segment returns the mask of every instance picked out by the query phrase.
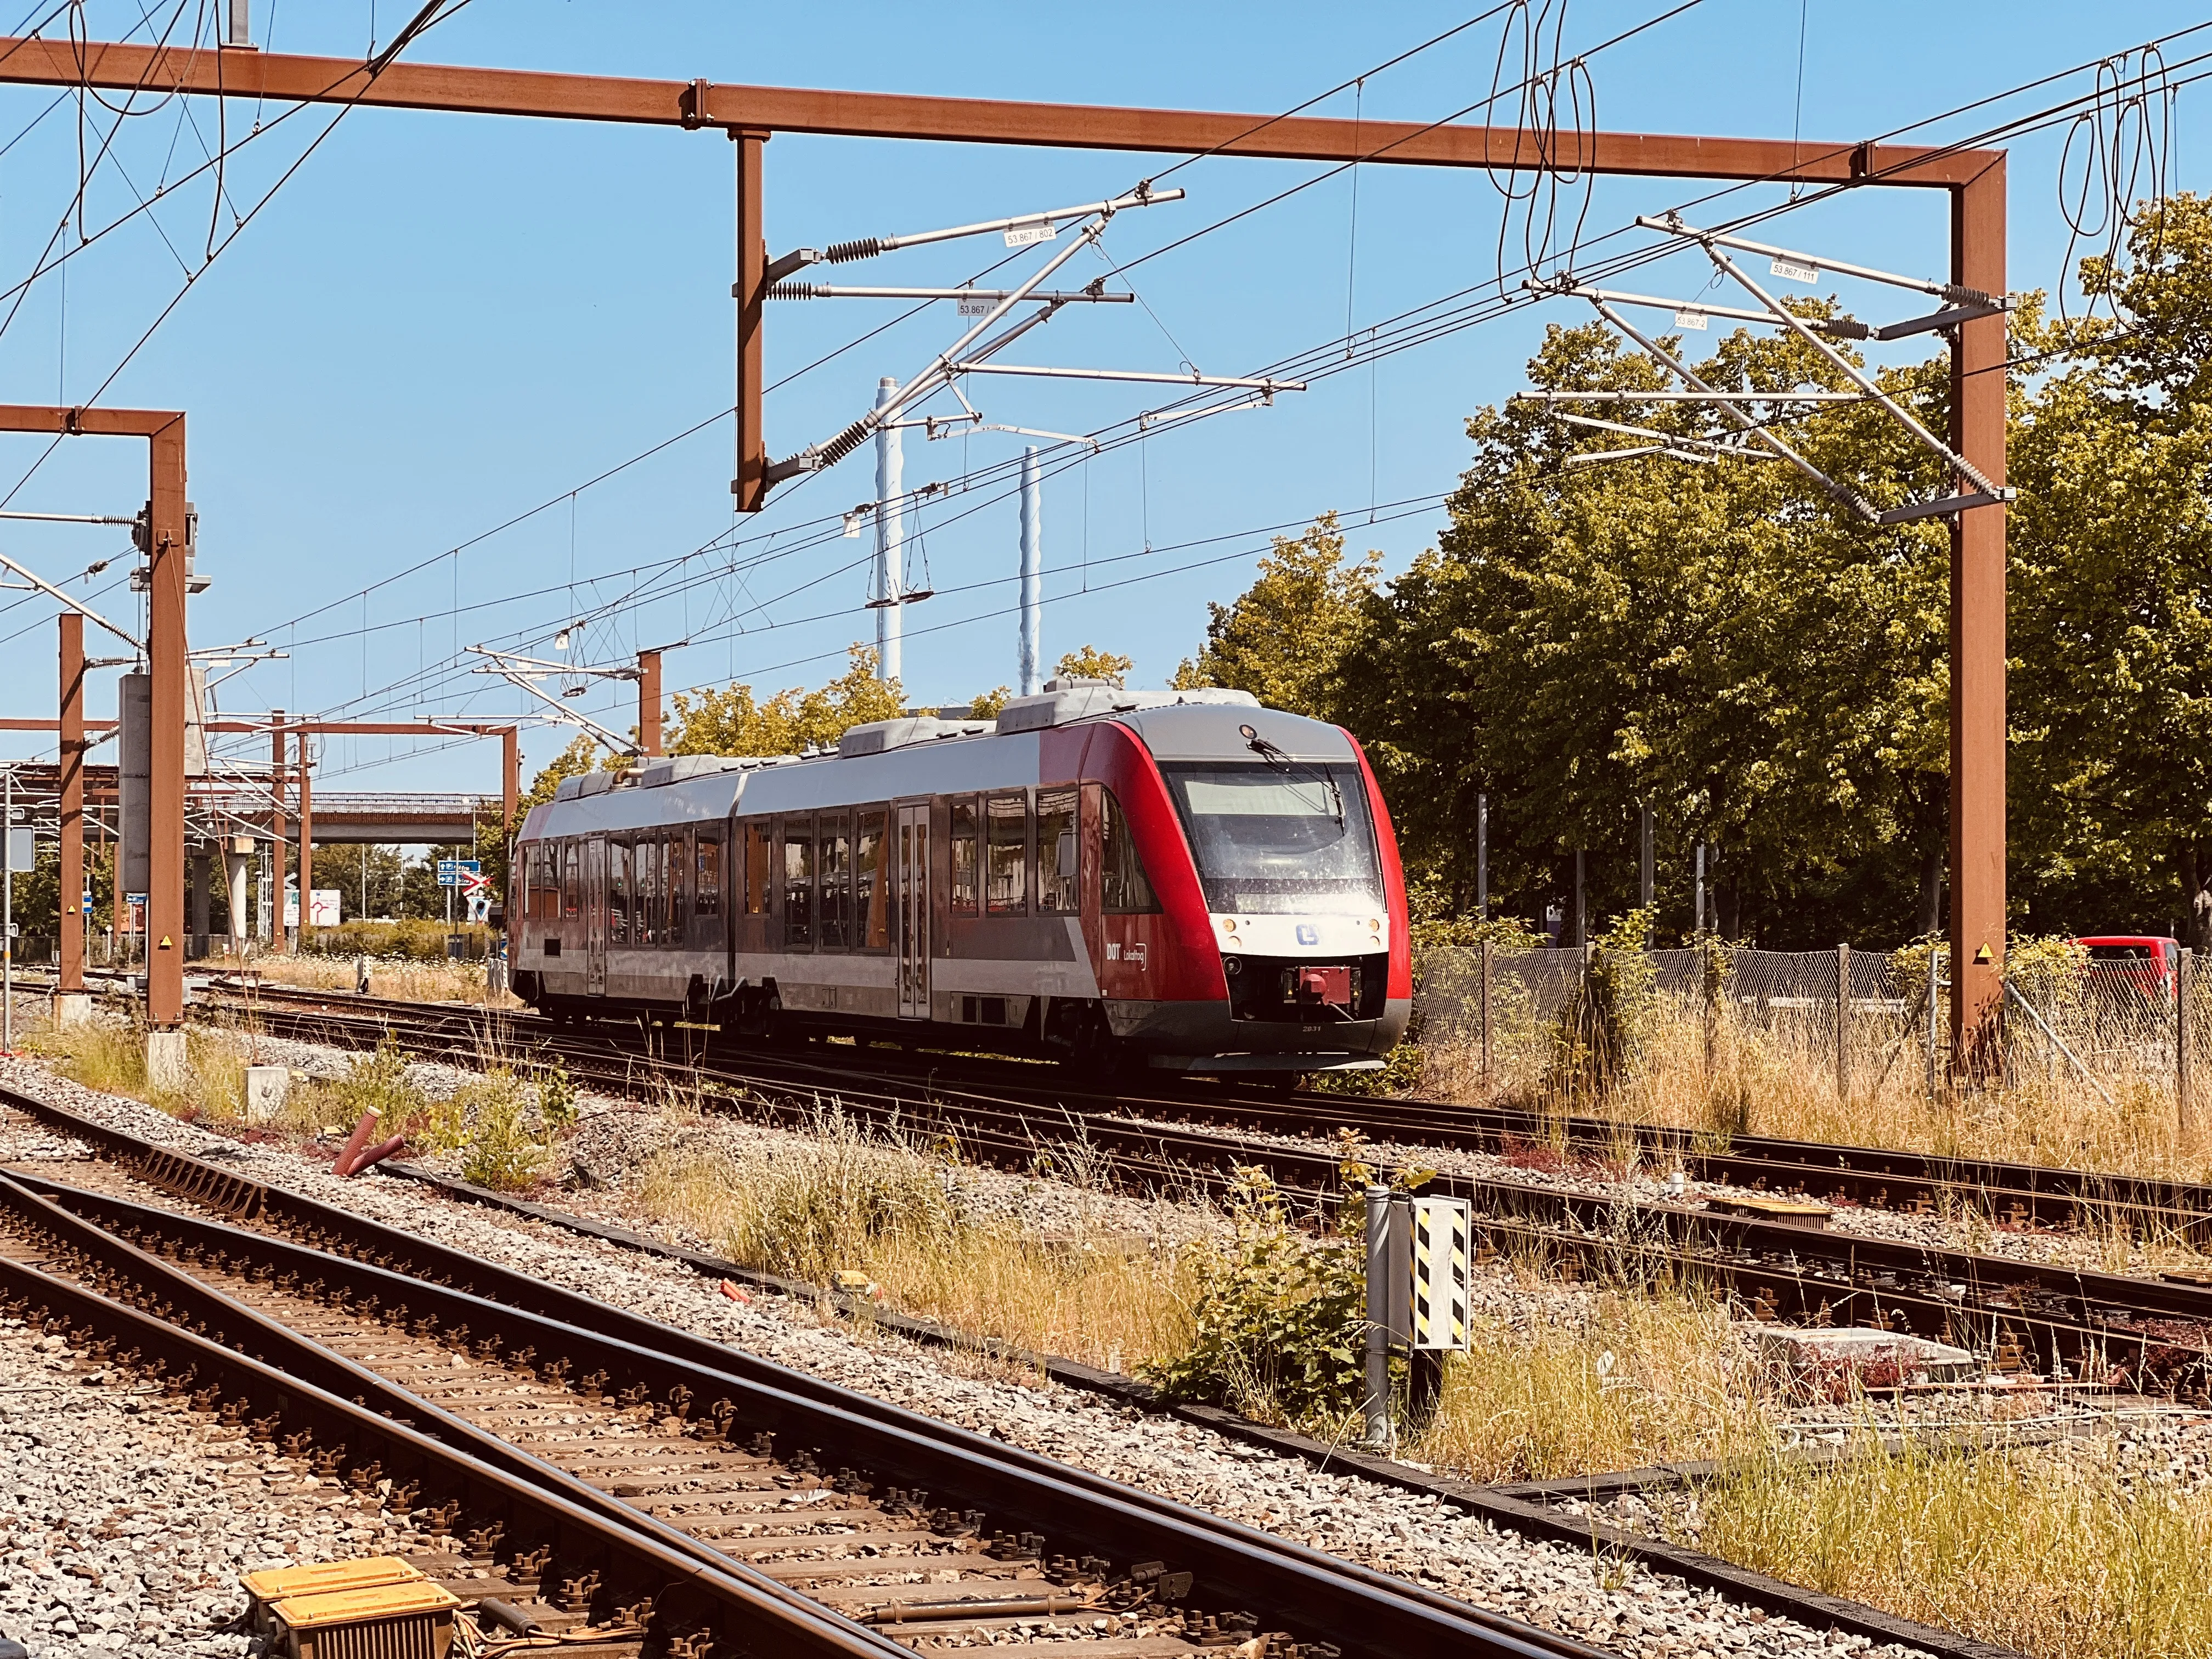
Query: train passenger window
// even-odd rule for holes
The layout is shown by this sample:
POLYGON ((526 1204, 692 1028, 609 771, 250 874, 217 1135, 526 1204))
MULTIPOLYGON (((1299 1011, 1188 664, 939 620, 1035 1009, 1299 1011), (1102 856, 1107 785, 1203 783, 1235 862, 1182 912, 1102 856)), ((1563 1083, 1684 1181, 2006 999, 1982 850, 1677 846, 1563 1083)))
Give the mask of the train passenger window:
POLYGON ((988 796, 987 803, 987 901, 988 912, 994 915, 1025 915, 1028 902, 1028 818, 1026 796, 1019 794, 988 796))
POLYGON ((525 900, 522 915, 532 921, 557 920, 559 894, 553 878, 552 848, 544 842, 530 844, 524 866, 525 900))
POLYGON ((725 942, 721 907, 722 862, 721 831, 718 829, 700 828, 696 833, 696 845, 690 897, 690 945, 693 949, 715 951, 722 949, 725 942))
POLYGON ((580 843, 573 839, 565 842, 562 848, 562 913, 565 918, 574 919, 580 915, 580 843))
POLYGON ((951 805, 951 909, 955 914, 973 915, 979 912, 978 816, 975 798, 968 797, 955 799, 951 805))
POLYGON ((662 875, 664 914, 661 939, 665 946, 679 949, 685 945, 688 904, 686 877, 690 866, 690 854, 687 832, 677 830, 668 832, 662 848, 662 875))
POLYGON ((785 945, 789 948, 813 948, 814 846, 811 818, 800 817, 782 820, 782 871, 785 945))
POLYGON ((1036 833, 1039 912, 1073 913, 1080 909, 1079 867, 1078 852, 1078 791, 1073 787, 1040 791, 1036 799, 1036 833))
POLYGON ((1160 908, 1145 871, 1127 815, 1110 791, 1098 787, 1101 854, 1101 909, 1108 915, 1153 914, 1160 908))
POLYGON ((888 949, 890 921, 889 890, 890 860, 885 837, 886 811, 878 809, 857 813, 854 845, 853 937, 858 947, 868 950, 888 949))
POLYGON ((771 914, 775 857, 770 823, 765 819, 757 819, 743 825, 744 847, 742 868, 733 873, 733 879, 742 882, 743 891, 741 902, 744 914, 764 916, 771 914))
POLYGON ((851 868, 850 821, 846 813, 823 813, 817 819, 817 946, 824 950, 844 950, 850 945, 849 921, 851 868))
POLYGON ((631 848, 629 843, 620 841, 610 841, 608 883, 609 912, 608 943, 611 945, 627 945, 629 942, 631 848))

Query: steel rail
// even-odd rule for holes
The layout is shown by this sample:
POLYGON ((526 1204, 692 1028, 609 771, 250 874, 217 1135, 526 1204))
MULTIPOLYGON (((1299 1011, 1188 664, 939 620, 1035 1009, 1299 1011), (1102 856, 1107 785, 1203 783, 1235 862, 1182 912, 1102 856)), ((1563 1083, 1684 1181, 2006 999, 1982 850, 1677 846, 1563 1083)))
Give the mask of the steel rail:
MULTIPOLYGON (((1067 1088, 1058 1078, 1041 1087, 1033 1065, 963 1059, 957 1075, 1021 1093, 1047 1093, 1056 1102, 1095 1101, 1097 1109, 1256 1126, 1285 1134, 1313 1135, 1319 1121, 1358 1129, 1377 1139, 1504 1153, 1563 1134, 1568 1145, 1610 1158, 1632 1147, 1638 1158, 1678 1165, 1694 1179, 1776 1192, 1799 1192, 1867 1207, 1925 1211, 1951 1200, 1970 1205, 2012 1226, 2079 1228, 2086 1223, 2118 1224, 2146 1235, 2212 1243, 2212 1185, 2081 1169, 1771 1137, 1735 1135, 1725 1152, 1698 1148, 1690 1129, 1416 1098, 1370 1099, 1304 1091, 1288 1097, 1225 1085, 1211 1097, 1067 1088)), ((532 1040, 580 1059, 596 1050, 666 1060, 625 1042, 626 1024, 603 1024, 598 1043, 517 1011, 442 1009, 380 999, 340 999, 262 987, 259 996, 317 1003, 338 1019, 374 1012, 411 1022, 434 1020, 447 1036, 499 1030, 502 1040, 532 1040)), ((957 1085, 947 1065, 872 1049, 846 1076, 919 1083, 941 1091, 957 1085)), ((685 1063, 734 1081, 799 1062, 789 1054, 708 1047, 685 1063)))
MULTIPOLYGON (((365 1254, 377 1266, 397 1261, 411 1274, 418 1266, 407 1252, 422 1253, 422 1272, 472 1293, 560 1313, 580 1308, 585 1322, 600 1335, 643 1334, 646 1352, 670 1352, 742 1379, 758 1376, 897 1420, 911 1414, 715 1344, 290 1192, 256 1182, 9 1091, 10 1100, 120 1161, 137 1179, 194 1201, 365 1254)), ((1188 1407, 1177 1414, 1268 1449, 1442 1499, 1508 1530, 1578 1548, 1599 1546, 1649 1559, 1653 1568, 1801 1621, 1925 1650, 1951 1659, 2017 1659, 2008 1649, 1894 1619, 1887 1614, 1595 1522, 1566 1520, 1507 1492, 1440 1477, 1248 1423, 1212 1407, 1188 1407)), ((441 1182, 457 1195, 503 1205, 537 1218, 681 1259, 696 1269, 715 1273, 731 1266, 575 1218, 441 1182)), ((988 1449, 998 1455, 1180 1517, 1189 1511, 1166 1501, 993 1441, 988 1449)), ((1331 1568, 1464 1618, 1467 1605, 1355 1565, 1322 1557, 1331 1568)), ((1266 1547, 1307 1558, 1314 1553, 1268 1534, 1207 1517, 1209 1522, 1266 1547)), ((1124 1380, 1091 1377, 1124 1401, 1158 1410, 1157 1400, 1136 1401, 1124 1380)), ((110 1200, 109 1219, 122 1220, 137 1207, 127 1200, 110 1200)), ((20 1176, 22 1184, 62 1194, 61 1184, 20 1176)), ((1048 1362, 1058 1376, 1088 1371, 1064 1362, 1048 1362)), ((779 1283, 776 1286, 804 1295, 807 1287, 779 1283)))
MULTIPOLYGON (((2212 1392, 2212 1288, 2077 1269, 1697 1210, 1449 1173, 1436 1176, 1431 1190, 1469 1199, 1491 1243, 1567 1255, 1603 1275, 1661 1263, 1707 1280, 1770 1316, 1816 1323, 1863 1322, 1983 1350, 2019 1341, 2043 1376, 2073 1375, 2109 1368, 2112 1352, 2133 1349, 2138 1381, 2191 1394, 2212 1392)), ((1048 1104, 924 1085, 920 1094, 883 1091, 887 1079, 818 1066, 811 1081, 677 1064, 630 1053, 608 1057, 603 1067, 565 1048, 559 1052, 600 1085, 635 1093, 640 1064, 659 1083, 679 1078, 706 1093, 737 1088, 729 1103, 803 1131, 826 1098, 878 1123, 940 1129, 971 1148, 1026 1168, 1055 1143, 1082 1140, 1154 1187, 1221 1186, 1237 1165, 1261 1167, 1297 1198, 1332 1200, 1340 1188, 1337 1152, 1273 1143, 1222 1130, 1146 1123, 1074 1109, 1065 1094, 1048 1104)))
MULTIPOLYGON (((1594 1649, 1413 1584, 885 1403, 293 1193, 242 1177, 82 1119, 86 1140, 140 1162, 142 1177, 214 1208, 314 1233, 333 1248, 325 1249, 22 1174, 0 1177, 0 1206, 13 1188, 103 1232, 154 1237, 321 1279, 343 1298, 431 1309, 445 1324, 499 1338, 508 1352, 557 1353, 606 1375, 603 1393, 629 1387, 799 1444, 823 1447, 872 1474, 983 1507, 993 1521, 1056 1539, 1130 1561, 1158 1558, 1194 1573, 1194 1595, 1224 1607, 1263 1606, 1314 1638, 1352 1642, 1364 1654, 1413 1656, 1449 1651, 1493 1654, 1503 1659, 1594 1659, 1594 1649)), ((727 1558, 355 1365, 331 1355, 349 1388, 378 1396, 384 1409, 436 1420, 439 1437, 466 1441, 482 1460, 562 1490, 571 1502, 658 1536, 662 1547, 725 1565, 727 1558)), ((266 1338, 270 1321, 140 1250, 170 1285, 190 1285, 233 1346, 266 1338)), ((77 1134, 69 1115, 50 1108, 46 1120, 77 1134)))
POLYGON ((252 1422, 258 1437, 271 1441, 289 1424, 288 1444, 302 1451, 320 1438, 331 1472, 349 1465, 368 1480, 434 1480, 469 1516, 548 1547, 564 1568, 605 1568, 608 1607, 661 1601, 677 1586, 702 1602, 720 1636, 736 1644, 788 1644, 789 1652, 892 1658, 906 1650, 732 1562, 705 1563, 575 1503, 550 1485, 476 1455, 402 1416, 384 1414, 329 1384, 374 1392, 376 1380, 304 1338, 276 1326, 121 1239, 0 1176, 0 1210, 54 1253, 82 1260, 101 1283, 87 1287, 40 1267, 0 1256, 0 1294, 44 1329, 63 1320, 138 1351, 130 1364, 185 1390, 204 1376, 215 1379, 193 1398, 204 1409, 225 1395, 234 1419, 252 1422), (118 1299, 125 1287, 158 1304, 151 1310, 118 1299))

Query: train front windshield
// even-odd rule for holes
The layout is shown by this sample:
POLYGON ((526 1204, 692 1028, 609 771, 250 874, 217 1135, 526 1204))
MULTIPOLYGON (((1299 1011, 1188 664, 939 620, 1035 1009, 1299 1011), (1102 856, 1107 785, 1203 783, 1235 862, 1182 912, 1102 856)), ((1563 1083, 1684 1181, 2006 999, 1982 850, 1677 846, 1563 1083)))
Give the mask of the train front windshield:
POLYGON ((1361 772, 1355 765, 1255 763, 1170 763, 1162 767, 1192 844, 1209 910, 1218 914, 1358 913, 1380 916, 1384 903, 1376 838, 1361 772))

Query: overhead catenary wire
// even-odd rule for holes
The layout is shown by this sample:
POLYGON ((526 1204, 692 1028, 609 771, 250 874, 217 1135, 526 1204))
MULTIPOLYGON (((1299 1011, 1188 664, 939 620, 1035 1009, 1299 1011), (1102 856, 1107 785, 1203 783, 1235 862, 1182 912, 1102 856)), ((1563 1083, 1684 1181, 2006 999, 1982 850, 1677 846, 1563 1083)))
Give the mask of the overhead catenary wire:
MULTIPOLYGON (((1414 345, 1425 343, 1426 338, 1438 337, 1439 333, 1450 331, 1448 329, 1438 329, 1422 338, 1409 338, 1389 343, 1390 349, 1411 349, 1414 345)), ((1380 331, 1370 331, 1375 337, 1376 349, 1370 352, 1364 352, 1359 355, 1362 361, 1370 360, 1374 356, 1382 355, 1380 348, 1385 343, 1380 331)), ((1451 327, 1471 325, 1471 321, 1463 318, 1451 320, 1451 327)), ((1747 184, 1753 181, 1746 181, 1746 183, 1730 186, 1731 191, 1747 187, 1747 184)), ((1977 107, 1980 102, 1992 101, 1990 100, 1978 100, 1978 105, 1960 106, 1966 108, 1977 107)), ((1155 250, 1155 253, 1167 250, 1155 250)), ((1908 127, 1899 131, 1911 131, 1908 127)), ((2002 96, 2005 94, 1996 94, 1992 96, 2002 96)), ((2048 79, 2057 77, 2045 77, 2048 79)))

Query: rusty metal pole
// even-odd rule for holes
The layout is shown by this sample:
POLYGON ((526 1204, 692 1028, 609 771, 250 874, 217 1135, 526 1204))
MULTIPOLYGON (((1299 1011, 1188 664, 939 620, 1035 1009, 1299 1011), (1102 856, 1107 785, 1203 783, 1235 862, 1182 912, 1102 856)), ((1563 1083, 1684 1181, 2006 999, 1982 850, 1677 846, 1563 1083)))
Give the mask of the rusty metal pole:
MULTIPOLYGON (((1951 536, 1951 677, 1950 920, 1952 1071, 1960 1081, 1977 1081, 1990 1073, 1996 1058, 1996 1026, 2002 996, 2006 936, 2006 507, 1993 504, 1956 514, 1951 536)), ((1960 455, 2000 486, 2006 477, 2006 319, 2000 315, 1960 325, 1952 358, 1952 442, 1960 455)), ((1952 191, 1953 281, 2000 296, 2006 285, 2005 161, 2000 153, 1976 177, 1952 191)))
POLYGON ((58 757, 59 791, 58 925, 58 975, 56 991, 62 995, 83 993, 85 925, 82 898, 84 888, 84 681, 83 617, 77 612, 64 611, 59 617, 59 651, 58 757))
POLYGON ((501 765, 502 830, 511 842, 516 831, 515 820, 519 801, 519 735, 516 728, 510 726, 501 732, 501 765))
POLYGON ((185 416, 176 413, 149 434, 149 571, 148 650, 151 709, 146 986, 148 1022, 155 1031, 177 1029, 183 1018, 185 920, 186 738, 190 698, 186 623, 187 530, 185 416))
POLYGON ((641 651, 638 653, 638 714, 639 741, 644 755, 655 757, 662 754, 661 653, 658 649, 641 651))
POLYGON ((288 827, 284 790, 285 775, 285 734, 282 709, 272 710, 270 791, 272 802, 270 895, 270 932, 265 945, 271 953, 281 953, 286 949, 287 937, 283 903, 286 871, 288 827))
POLYGON ((297 733, 296 766, 298 789, 298 846, 297 860, 300 910, 294 936, 296 945, 306 943, 311 914, 313 812, 310 775, 309 734, 303 729, 297 733))
POLYGON ((732 295, 738 301, 735 349, 736 474, 731 485, 738 512, 758 513, 765 505, 767 462, 763 427, 763 314, 768 259, 763 219, 763 161, 768 131, 732 128, 729 136, 735 148, 735 228, 737 279, 732 295))

